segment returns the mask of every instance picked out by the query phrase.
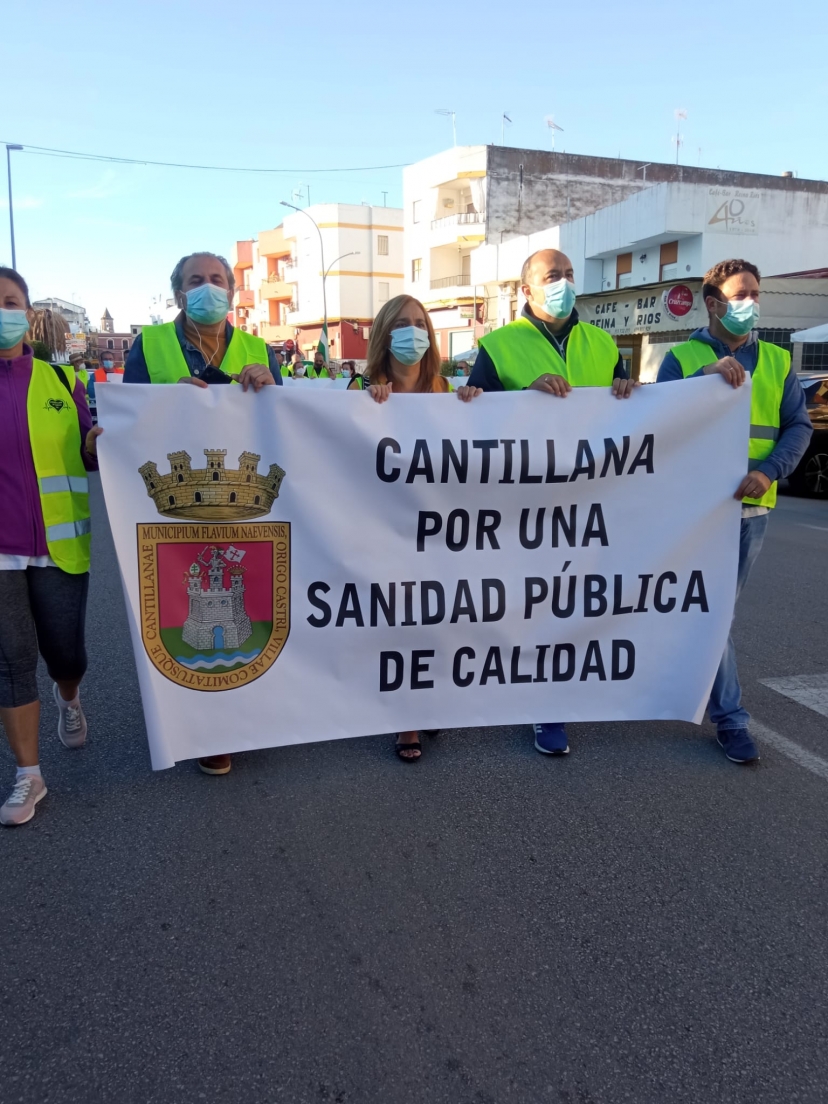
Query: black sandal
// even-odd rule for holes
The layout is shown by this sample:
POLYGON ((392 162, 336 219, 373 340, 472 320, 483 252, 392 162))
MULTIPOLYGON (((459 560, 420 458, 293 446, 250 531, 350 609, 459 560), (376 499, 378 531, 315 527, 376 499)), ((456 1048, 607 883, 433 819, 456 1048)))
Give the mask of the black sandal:
MULTIPOLYGON (((402 744, 398 742, 395 745, 395 751, 397 755, 403 762, 410 763, 416 763, 422 758, 422 746, 418 736, 416 740, 402 744), (401 754, 405 751, 417 751, 418 755, 412 756, 401 754)), ((399 741, 399 735, 396 740, 399 741)))

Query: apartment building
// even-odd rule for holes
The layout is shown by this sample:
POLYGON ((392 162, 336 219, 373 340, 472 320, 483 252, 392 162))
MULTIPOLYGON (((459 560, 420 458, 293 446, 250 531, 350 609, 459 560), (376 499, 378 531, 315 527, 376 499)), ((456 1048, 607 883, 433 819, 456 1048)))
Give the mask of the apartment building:
POLYGON ((371 324, 382 303, 403 291, 402 210, 394 208, 341 204, 319 204, 288 214, 279 227, 259 233, 258 238, 237 242, 231 256, 237 287, 233 307, 233 322, 280 348, 292 340, 303 353, 310 354, 319 345, 326 309, 331 359, 365 359, 371 324))
MULTIPOLYGON (((828 185, 794 179, 790 173, 781 177, 720 171, 694 167, 493 146, 469 146, 448 150, 404 169, 405 289, 425 302, 440 339, 444 357, 469 349, 484 332, 512 318, 517 307, 516 288, 507 280, 492 279, 491 255, 482 267, 474 259, 482 248, 504 247, 516 239, 524 239, 514 252, 522 251, 527 240, 544 233, 551 242, 551 230, 611 209, 666 184, 697 185, 704 188, 704 205, 720 191, 718 208, 732 199, 738 212, 743 192, 767 191, 784 197, 799 191, 811 193, 828 185)), ((600 257, 590 253, 589 279, 607 282, 639 280, 639 269, 621 271, 636 247, 634 235, 614 252, 609 244, 613 215, 606 214, 602 223, 607 245, 600 257)), ((685 259, 683 247, 647 255, 647 264, 656 268, 701 263, 701 256, 685 259)), ((651 199, 639 209, 649 211, 667 200, 651 199)), ((733 207, 727 207, 722 223, 733 226, 733 207)), ((678 232, 661 244, 682 239, 678 232)))
POLYGON ((502 325, 514 319, 524 304, 518 285, 524 258, 539 248, 557 248, 573 260, 580 317, 607 330, 615 338, 636 379, 652 380, 666 351, 707 320, 701 296, 701 277, 714 264, 728 257, 745 256, 762 271, 762 337, 788 347, 798 357, 802 349, 791 348, 790 334, 828 318, 828 281, 808 275, 798 278, 784 275, 818 269, 828 255, 828 183, 785 177, 750 176, 739 184, 659 183, 586 216, 504 242, 483 245, 473 256, 472 275, 486 301, 486 328, 502 325))
POLYGON ((61 314, 67 321, 72 335, 79 335, 88 333, 91 327, 89 318, 86 310, 83 306, 55 297, 51 297, 32 302, 33 309, 38 310, 48 309, 61 314))

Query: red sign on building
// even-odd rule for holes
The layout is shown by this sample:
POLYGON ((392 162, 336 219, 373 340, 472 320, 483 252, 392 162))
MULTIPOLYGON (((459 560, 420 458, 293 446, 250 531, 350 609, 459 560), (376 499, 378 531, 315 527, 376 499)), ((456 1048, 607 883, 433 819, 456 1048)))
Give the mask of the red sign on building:
POLYGON ((694 303, 693 291, 685 285, 679 284, 665 290, 663 294, 663 301, 666 312, 675 320, 682 318, 692 310, 694 303))

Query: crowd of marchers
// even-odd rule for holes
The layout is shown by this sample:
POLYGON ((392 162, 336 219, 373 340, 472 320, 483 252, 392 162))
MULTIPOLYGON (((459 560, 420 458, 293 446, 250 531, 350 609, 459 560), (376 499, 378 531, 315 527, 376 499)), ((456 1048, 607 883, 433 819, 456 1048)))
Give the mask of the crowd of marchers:
MULTIPOLYGON (((17 766, 15 782, 0 810, 0 824, 26 824, 47 792, 39 763, 40 704, 36 676, 39 654, 52 681, 59 739, 67 749, 81 749, 88 738, 79 689, 87 668, 85 624, 90 562, 89 472, 97 469, 97 438, 106 427, 92 425, 82 358, 66 366, 38 360, 27 340, 33 315, 26 280, 14 269, 0 268, 0 466, 3 476, 0 540, 0 719, 17 766)), ((470 378, 455 390, 441 371, 441 357, 429 314, 417 299, 403 294, 383 304, 371 329, 365 371, 361 376, 348 364, 349 390, 367 392, 353 401, 404 402, 406 393, 437 393, 468 403, 484 392, 525 390, 538 393, 537 402, 562 402, 574 387, 602 388, 617 399, 634 401, 638 383, 630 378, 617 345, 607 332, 578 318, 572 262, 557 250, 535 251, 524 263, 520 282, 526 305, 518 319, 482 337, 470 378)), ((658 383, 714 374, 734 388, 752 378, 751 421, 746 473, 732 493, 742 503, 737 598, 761 549, 779 482, 793 471, 807 448, 812 431, 803 392, 787 351, 755 335, 760 313, 760 272, 750 261, 730 258, 709 269, 701 286, 708 322, 667 353, 658 373, 658 383)), ((211 386, 235 383, 251 396, 288 378, 334 376, 323 349, 308 363, 297 352, 290 365, 261 338, 234 327, 227 319, 234 292, 234 273, 224 258, 205 251, 182 258, 173 270, 170 285, 180 312, 173 322, 145 328, 131 348, 124 370, 124 384, 211 386)), ((733 641, 727 640, 707 709, 726 757, 739 765, 760 759, 742 699, 733 641)), ((545 755, 564 756, 571 750, 564 724, 549 719, 533 725, 534 748, 545 755)), ((417 763, 423 754, 419 731, 398 732, 394 749, 402 762, 417 763)), ((229 754, 200 758, 199 767, 208 775, 225 775, 232 768, 229 754)))

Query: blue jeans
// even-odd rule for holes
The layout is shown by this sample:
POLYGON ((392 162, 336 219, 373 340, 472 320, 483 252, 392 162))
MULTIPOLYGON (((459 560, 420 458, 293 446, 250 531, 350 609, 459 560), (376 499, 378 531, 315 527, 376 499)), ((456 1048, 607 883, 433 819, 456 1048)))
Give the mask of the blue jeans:
MULTIPOLYGON (((708 705, 709 718, 720 731, 749 727, 750 715, 741 705, 741 691, 732 636, 729 635, 712 689, 708 705)), ((742 519, 741 524, 736 597, 737 601, 747 580, 753 565, 761 550, 770 516, 766 514, 742 519)))

